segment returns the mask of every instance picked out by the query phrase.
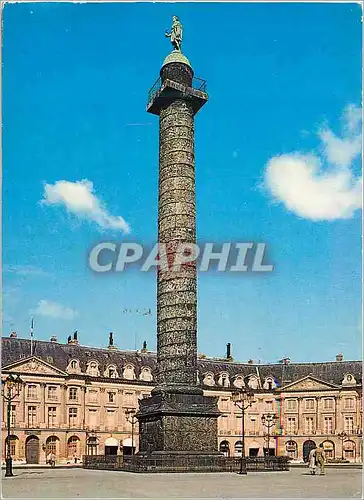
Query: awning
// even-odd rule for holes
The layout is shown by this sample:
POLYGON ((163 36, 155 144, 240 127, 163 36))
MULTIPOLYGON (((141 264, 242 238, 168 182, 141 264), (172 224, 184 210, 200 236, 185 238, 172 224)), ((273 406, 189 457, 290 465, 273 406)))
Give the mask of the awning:
POLYGON ((119 445, 119 444, 118 440, 112 437, 110 437, 105 440, 105 446, 114 446, 118 447, 119 445))
MULTIPOLYGON (((127 438, 123 440, 123 447, 132 447, 132 440, 131 438, 127 438)), ((133 445, 134 449, 136 447, 136 443, 134 439, 134 447, 133 445)))

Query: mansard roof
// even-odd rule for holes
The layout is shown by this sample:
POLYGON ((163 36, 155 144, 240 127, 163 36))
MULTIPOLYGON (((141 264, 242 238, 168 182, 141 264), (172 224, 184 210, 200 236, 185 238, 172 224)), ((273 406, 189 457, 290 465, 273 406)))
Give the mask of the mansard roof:
MULTIPOLYGON (((201 383, 204 374, 208 372, 213 373, 217 384, 219 374, 223 372, 228 374, 231 380, 238 375, 245 377, 252 375, 257 375, 263 385, 266 377, 273 377, 279 387, 299 380, 309 375, 332 384, 341 385, 346 373, 350 373, 355 377, 357 384, 361 384, 362 372, 362 361, 337 361, 317 363, 257 364, 241 363, 205 358, 198 360, 198 367, 201 383)), ((85 372, 87 365, 90 361, 98 361, 101 373, 111 364, 115 365, 120 372, 129 363, 135 367, 136 376, 138 377, 142 367, 149 367, 155 373, 157 357, 155 352, 128 351, 113 349, 89 347, 76 344, 63 344, 55 342, 34 341, 33 355, 65 372, 70 360, 75 359, 79 360, 81 372, 85 372)), ((3 367, 30 356, 30 340, 18 338, 2 338, 2 363, 3 367)))

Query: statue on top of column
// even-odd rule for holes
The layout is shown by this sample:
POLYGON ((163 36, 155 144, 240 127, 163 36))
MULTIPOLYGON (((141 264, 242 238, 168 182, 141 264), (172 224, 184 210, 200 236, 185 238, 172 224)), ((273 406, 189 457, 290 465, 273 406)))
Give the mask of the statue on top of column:
POLYGON ((171 41, 173 47, 175 51, 181 51, 183 28, 177 16, 172 16, 173 22, 172 26, 170 34, 167 30, 164 35, 172 40, 171 41))

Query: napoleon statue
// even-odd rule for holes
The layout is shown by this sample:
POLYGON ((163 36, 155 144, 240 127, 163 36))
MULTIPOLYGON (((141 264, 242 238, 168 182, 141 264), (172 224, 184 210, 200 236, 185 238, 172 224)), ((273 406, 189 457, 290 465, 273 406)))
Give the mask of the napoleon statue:
POLYGON ((165 36, 170 38, 174 51, 181 51, 183 28, 177 16, 173 16, 173 22, 172 26, 171 31, 169 34, 167 30, 165 33, 165 36))

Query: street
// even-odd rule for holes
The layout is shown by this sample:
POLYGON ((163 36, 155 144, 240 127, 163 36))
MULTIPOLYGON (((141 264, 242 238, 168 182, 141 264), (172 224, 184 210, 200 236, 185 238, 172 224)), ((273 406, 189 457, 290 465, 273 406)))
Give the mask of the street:
POLYGON ((288 472, 250 473, 246 476, 235 474, 137 474, 113 471, 98 471, 79 469, 54 469, 15 469, 13 478, 4 478, 3 470, 2 493, 3 498, 165 498, 309 498, 361 498, 361 469, 329 468, 325 476, 310 476, 306 468, 295 468, 288 472))

